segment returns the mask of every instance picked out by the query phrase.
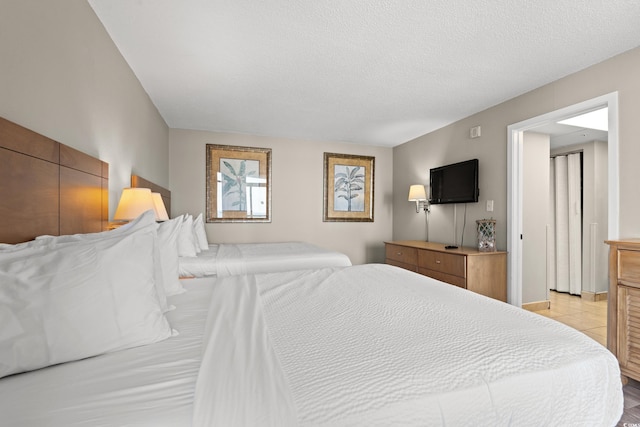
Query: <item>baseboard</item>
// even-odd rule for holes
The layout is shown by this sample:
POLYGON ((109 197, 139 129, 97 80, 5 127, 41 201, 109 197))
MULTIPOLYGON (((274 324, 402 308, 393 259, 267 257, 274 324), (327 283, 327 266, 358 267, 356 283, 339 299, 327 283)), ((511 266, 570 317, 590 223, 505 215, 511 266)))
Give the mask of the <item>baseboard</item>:
POLYGON ((522 304, 522 308, 528 311, 538 311, 551 308, 550 307, 550 302, 551 301, 547 300, 546 301, 542 301, 529 303, 522 304))
POLYGON ((584 300, 593 301, 605 301, 608 299, 607 292, 602 292, 598 293, 582 291, 581 296, 584 300))

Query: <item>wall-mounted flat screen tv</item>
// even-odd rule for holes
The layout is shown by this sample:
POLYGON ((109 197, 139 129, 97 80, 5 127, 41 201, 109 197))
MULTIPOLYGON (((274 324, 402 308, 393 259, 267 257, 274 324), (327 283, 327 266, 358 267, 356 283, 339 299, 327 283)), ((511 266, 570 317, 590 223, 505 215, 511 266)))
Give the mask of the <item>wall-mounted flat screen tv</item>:
POLYGON ((478 202, 479 193, 478 180, 478 159, 475 159, 430 169, 430 189, 431 193, 430 204, 462 203, 478 202))

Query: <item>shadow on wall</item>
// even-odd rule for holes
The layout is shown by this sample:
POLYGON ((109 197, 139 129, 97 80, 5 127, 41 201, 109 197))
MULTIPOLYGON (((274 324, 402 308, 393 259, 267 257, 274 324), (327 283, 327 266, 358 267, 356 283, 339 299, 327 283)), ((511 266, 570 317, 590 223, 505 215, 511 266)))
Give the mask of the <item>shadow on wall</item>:
POLYGON ((369 260, 369 263, 384 263, 385 259, 385 249, 384 242, 381 241, 379 244, 370 244, 366 246, 366 259, 369 260))

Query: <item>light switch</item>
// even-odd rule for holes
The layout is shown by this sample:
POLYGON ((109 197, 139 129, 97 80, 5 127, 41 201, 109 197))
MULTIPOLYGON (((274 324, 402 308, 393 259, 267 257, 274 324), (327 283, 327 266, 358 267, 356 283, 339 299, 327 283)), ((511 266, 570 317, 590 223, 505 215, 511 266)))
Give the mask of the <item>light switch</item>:
POLYGON ((487 200, 486 203, 486 211, 491 212, 493 212, 494 206, 494 201, 492 200, 487 200))

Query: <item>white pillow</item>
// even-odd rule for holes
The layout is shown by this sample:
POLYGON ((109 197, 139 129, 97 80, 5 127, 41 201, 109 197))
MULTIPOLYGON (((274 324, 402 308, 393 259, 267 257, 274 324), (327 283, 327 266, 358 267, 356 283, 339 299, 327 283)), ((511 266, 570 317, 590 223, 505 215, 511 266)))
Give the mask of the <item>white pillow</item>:
POLYGON ((115 229, 101 232, 57 236, 51 235, 44 235, 38 236, 33 240, 17 244, 10 244, 0 243, 0 252, 10 252, 32 247, 43 247, 53 243, 60 243, 86 239, 109 237, 125 234, 132 230, 138 229, 145 226, 151 221, 155 222, 155 212, 150 210, 142 214, 137 218, 115 229))
POLYGON ((203 215, 201 212, 194 220, 193 226, 196 239, 196 244, 199 246, 200 250, 205 250, 209 249, 209 245, 205 229, 203 215))
POLYGON ((64 243, 43 250, 37 247, 0 254, 0 362, 0 377, 136 346, 144 345, 166 339, 173 334, 157 300, 154 281, 154 265, 153 250, 157 237, 155 228, 148 227, 122 237, 64 243))
MULTIPOLYGON (((132 221, 118 228, 108 231, 93 233, 80 234, 56 236, 40 236, 25 247, 36 246, 44 246, 49 247, 64 243, 82 241, 94 241, 107 238, 119 238, 149 227, 156 229, 155 212, 152 210, 148 210, 132 221)), ((162 262, 158 245, 153 248, 156 293, 163 311, 168 311, 169 307, 167 302, 165 288, 162 262)))
MULTIPOLYGON (((43 247, 47 245, 47 241, 43 240, 32 240, 26 242, 15 244, 10 244, 0 243, 0 253, 5 252, 10 252, 17 251, 32 247, 43 247)), ((54 237, 53 235, 49 237, 54 237)))
POLYGON ((124 235, 132 231, 134 231, 146 226, 151 223, 155 223, 155 211, 149 210, 144 212, 135 219, 115 229, 107 231, 92 233, 87 233, 68 235, 55 236, 47 235, 38 236, 34 241, 26 243, 38 244, 40 241, 45 240, 48 242, 54 242, 58 243, 75 241, 85 239, 91 239, 107 237, 112 237, 120 235, 124 235))
POLYGON ((184 289, 179 280, 178 255, 178 238, 183 221, 180 217, 175 219, 164 221, 158 225, 159 250, 164 282, 164 289, 167 296, 183 293, 184 289))
POLYGON ((191 214, 187 215, 190 217, 191 221, 191 233, 193 234, 192 239, 194 248, 196 252, 196 254, 199 254, 202 250, 199 245, 198 238, 195 227, 195 220, 191 214))
POLYGON ((197 253, 195 243, 195 238, 193 230, 193 219, 191 215, 186 214, 182 216, 183 222, 179 235, 178 240, 178 251, 180 257, 193 257, 197 256, 197 253))

